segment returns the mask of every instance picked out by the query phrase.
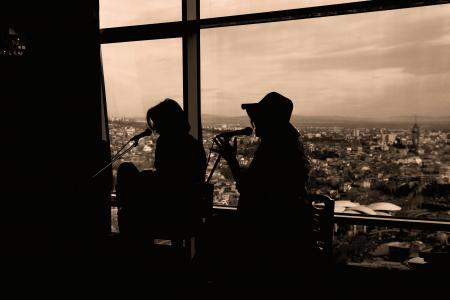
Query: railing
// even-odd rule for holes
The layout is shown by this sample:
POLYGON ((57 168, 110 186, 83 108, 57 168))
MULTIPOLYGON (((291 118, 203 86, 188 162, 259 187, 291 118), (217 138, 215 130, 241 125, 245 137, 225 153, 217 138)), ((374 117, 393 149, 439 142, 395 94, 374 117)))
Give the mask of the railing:
POLYGON ((335 223, 342 224, 365 225, 377 226, 384 227, 407 228, 414 229, 423 229, 439 231, 450 231, 450 222, 446 221, 432 220, 412 219, 408 218, 386 217, 376 216, 361 216, 349 215, 340 213, 336 213, 334 216, 335 223))
MULTIPOLYGON (((446 221, 432 220, 428 220, 405 218, 393 217, 371 216, 358 216, 340 213, 334 213, 334 223, 339 224, 366 225, 384 227, 403 228, 416 229, 440 231, 450 231, 450 222, 446 221)), ((235 214, 237 210, 237 207, 221 206, 213 206, 213 210, 215 213, 226 214, 235 214)))
MULTIPOLYGON (((364 225, 384 227, 402 228, 417 229, 439 231, 450 231, 450 222, 448 221, 433 220, 391 217, 377 216, 353 215, 342 213, 334 213, 334 223, 339 224, 364 225)), ((219 214, 223 215, 228 214, 232 215, 236 214, 237 207, 233 206, 229 206, 213 205, 213 214, 219 214)), ((117 207, 117 201, 115 200, 115 195, 113 192, 112 195, 111 207, 117 207)))

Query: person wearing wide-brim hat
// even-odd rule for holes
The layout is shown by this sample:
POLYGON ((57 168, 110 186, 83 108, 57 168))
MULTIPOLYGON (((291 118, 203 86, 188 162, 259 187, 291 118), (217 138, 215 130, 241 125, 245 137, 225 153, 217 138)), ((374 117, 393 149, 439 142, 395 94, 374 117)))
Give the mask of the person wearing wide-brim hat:
POLYGON ((304 240, 308 239, 306 230, 308 219, 301 216, 305 210, 303 198, 306 194, 306 188, 309 177, 309 162, 304 150, 298 130, 290 122, 291 115, 293 110, 293 102, 286 97, 276 92, 271 92, 263 97, 259 102, 242 104, 242 108, 246 110, 256 134, 260 139, 260 144, 255 153, 254 158, 247 170, 241 170, 236 158, 236 143, 232 144, 226 139, 219 139, 219 147, 218 151, 227 161, 230 167, 240 194, 238 205, 238 214, 240 222, 241 244, 246 245, 242 250, 248 252, 243 261, 247 262, 257 255, 265 260, 269 257, 283 257, 287 259, 291 258, 290 253, 297 258, 304 247, 299 249, 292 241, 292 237, 300 237, 304 240), (276 243, 266 243, 269 239, 274 237, 278 240, 288 241, 288 249, 276 243))
POLYGON ((290 122, 291 115, 293 110, 293 102, 286 97, 276 92, 270 92, 257 103, 245 103, 240 106, 246 111, 255 130, 255 135, 260 138, 260 145, 255 153, 255 157, 247 170, 241 170, 236 159, 236 150, 234 145, 230 145, 227 139, 219 139, 218 151, 228 162, 238 186, 241 196, 239 202, 238 209, 241 214, 253 214, 262 208, 265 199, 272 198, 267 204, 271 206, 270 210, 278 206, 289 198, 297 198, 305 193, 306 182, 308 178, 309 166, 298 131, 290 122), (255 194, 265 189, 271 193, 263 193, 258 199, 246 200, 248 193, 255 194), (284 199, 274 199, 281 195, 291 195, 284 199), (252 184, 257 178, 259 183, 252 188, 252 184), (261 186, 260 183, 268 181, 268 186, 261 186), (272 191, 277 187, 281 189, 277 191, 272 191))

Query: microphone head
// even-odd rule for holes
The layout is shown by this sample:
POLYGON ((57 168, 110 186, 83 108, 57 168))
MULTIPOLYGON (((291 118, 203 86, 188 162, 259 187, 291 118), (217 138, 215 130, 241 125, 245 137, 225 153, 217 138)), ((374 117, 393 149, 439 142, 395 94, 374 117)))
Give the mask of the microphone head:
POLYGON ((238 130, 222 133, 216 136, 219 137, 230 138, 235 136, 242 135, 246 135, 248 136, 252 134, 253 130, 251 127, 246 127, 246 128, 238 130))
POLYGON ((143 137, 147 136, 151 136, 152 134, 152 130, 149 128, 147 128, 147 129, 131 138, 130 141, 134 141, 136 143, 143 137))
POLYGON ((242 134, 245 135, 249 136, 250 135, 253 133, 253 128, 249 127, 245 127, 247 128, 242 129, 242 134))
POLYGON ((153 131, 152 133, 152 129, 148 128, 144 130, 146 131, 143 132, 143 136, 148 136, 152 135, 153 131))

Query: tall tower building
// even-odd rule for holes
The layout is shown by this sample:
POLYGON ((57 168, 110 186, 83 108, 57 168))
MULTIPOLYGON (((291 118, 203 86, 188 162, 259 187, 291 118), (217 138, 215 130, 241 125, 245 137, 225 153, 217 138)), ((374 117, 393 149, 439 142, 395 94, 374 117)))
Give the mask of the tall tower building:
POLYGON ((412 139, 413 149, 417 154, 419 147, 420 129, 417 123, 417 118, 415 115, 415 122, 412 128, 412 139))

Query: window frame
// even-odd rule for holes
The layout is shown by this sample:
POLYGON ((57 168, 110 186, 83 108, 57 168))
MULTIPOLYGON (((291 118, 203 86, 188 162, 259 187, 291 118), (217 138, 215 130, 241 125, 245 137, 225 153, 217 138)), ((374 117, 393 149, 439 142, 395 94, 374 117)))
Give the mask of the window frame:
MULTIPOLYGON (((286 21, 373 12, 446 4, 450 4, 450 0, 432 0, 426 1, 410 0, 376 0, 345 3, 284 10, 200 19, 200 0, 182 0, 182 21, 107 28, 99 30, 99 39, 101 44, 172 38, 182 38, 183 50, 183 90, 184 108, 187 112, 192 127, 191 134, 202 141, 201 111, 200 50, 200 30, 203 29, 286 21)), ((351 215, 339 213, 334 213, 334 222, 340 224, 356 224, 398 228, 425 229, 440 231, 450 231, 450 221, 413 219, 409 218, 351 215)), ((237 208, 215 206, 216 212, 222 214, 234 214, 237 208)), ((106 110, 106 104, 102 107, 106 110)), ((102 71, 102 82, 104 80, 102 71)), ((105 123, 107 128, 107 117, 105 123)))

